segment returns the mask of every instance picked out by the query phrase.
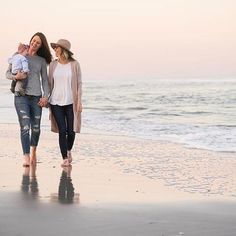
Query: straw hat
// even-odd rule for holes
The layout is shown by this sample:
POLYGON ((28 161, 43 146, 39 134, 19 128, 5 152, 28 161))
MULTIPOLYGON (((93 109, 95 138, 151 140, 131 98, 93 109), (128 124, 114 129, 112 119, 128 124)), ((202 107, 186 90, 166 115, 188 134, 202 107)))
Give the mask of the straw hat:
POLYGON ((56 42, 58 43, 50 43, 50 44, 53 49, 58 46, 66 50, 72 55, 74 54, 70 51, 71 45, 71 44, 68 40, 64 39, 60 39, 56 42))

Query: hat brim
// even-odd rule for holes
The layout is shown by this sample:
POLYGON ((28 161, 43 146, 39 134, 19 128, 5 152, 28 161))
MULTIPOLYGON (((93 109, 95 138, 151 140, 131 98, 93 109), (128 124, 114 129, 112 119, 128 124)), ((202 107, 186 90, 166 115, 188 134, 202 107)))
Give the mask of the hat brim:
POLYGON ((59 44, 55 43, 50 43, 51 46, 54 50, 56 46, 57 47, 60 47, 64 49, 70 53, 72 55, 74 54, 69 50, 65 48, 59 44))

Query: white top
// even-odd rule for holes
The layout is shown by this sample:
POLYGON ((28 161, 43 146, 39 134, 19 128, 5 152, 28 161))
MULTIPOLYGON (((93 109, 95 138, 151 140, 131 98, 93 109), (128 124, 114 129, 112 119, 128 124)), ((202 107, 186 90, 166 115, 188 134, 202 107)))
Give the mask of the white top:
POLYGON ((29 72, 28 61, 25 56, 22 55, 18 53, 17 55, 16 53, 13 57, 9 58, 8 63, 11 64, 12 64, 12 73, 15 74, 19 71, 20 72, 25 72, 25 73, 29 72))
POLYGON ((55 105, 59 105, 61 106, 73 104, 72 90, 71 83, 72 76, 71 63, 63 64, 58 63, 53 74, 54 82, 54 84, 51 96, 49 100, 50 104, 55 105))

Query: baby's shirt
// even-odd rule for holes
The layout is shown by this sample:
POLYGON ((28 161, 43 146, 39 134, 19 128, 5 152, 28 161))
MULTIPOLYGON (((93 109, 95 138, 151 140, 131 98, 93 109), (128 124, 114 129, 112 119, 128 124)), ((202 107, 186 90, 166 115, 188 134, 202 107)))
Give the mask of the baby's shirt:
POLYGON ((25 56, 22 55, 18 53, 19 54, 16 54, 7 61, 9 62, 7 63, 12 64, 12 74, 16 74, 18 71, 25 72, 25 73, 29 72, 28 62, 25 56))

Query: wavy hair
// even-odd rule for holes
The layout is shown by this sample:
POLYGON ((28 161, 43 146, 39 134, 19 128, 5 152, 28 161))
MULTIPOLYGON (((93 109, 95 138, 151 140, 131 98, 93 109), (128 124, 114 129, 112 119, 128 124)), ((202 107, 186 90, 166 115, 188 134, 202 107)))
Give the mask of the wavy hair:
POLYGON ((37 54, 38 56, 43 57, 46 61, 47 65, 48 64, 52 61, 52 57, 49 47, 46 37, 43 33, 39 32, 35 33, 32 37, 31 36, 30 43, 34 37, 37 36, 41 39, 42 44, 40 48, 38 49, 37 54))

